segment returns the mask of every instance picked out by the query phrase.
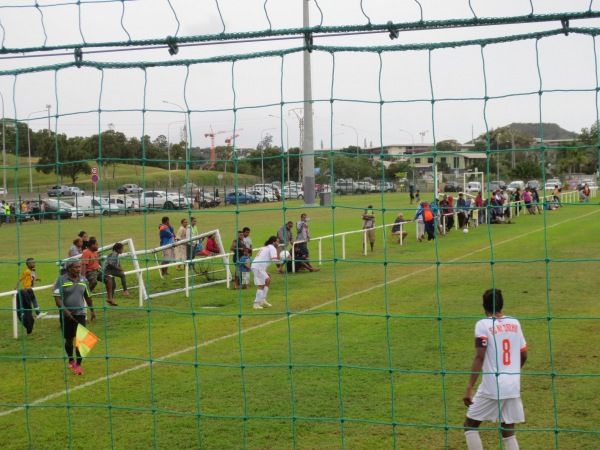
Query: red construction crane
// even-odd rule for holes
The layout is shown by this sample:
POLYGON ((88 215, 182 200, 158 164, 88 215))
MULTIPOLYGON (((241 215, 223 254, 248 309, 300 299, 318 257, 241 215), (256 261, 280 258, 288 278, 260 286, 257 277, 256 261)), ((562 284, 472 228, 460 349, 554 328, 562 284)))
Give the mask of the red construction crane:
MULTIPOLYGON (((215 136, 218 134, 227 133, 231 133, 234 131, 232 130, 228 130, 230 131, 225 130, 214 132, 212 129, 212 125, 211 128, 211 132, 209 133, 205 133, 205 137, 210 137, 211 139, 211 159, 210 163, 211 167, 214 167, 216 158, 215 145, 215 136)), ((237 130, 241 132, 242 129, 237 130)))
POLYGON ((230 137, 226 139, 225 140, 225 144, 226 142, 227 146, 231 146, 234 138, 239 137, 239 134, 235 134, 230 137))
POLYGON ((214 167, 216 158, 215 149, 215 135, 225 133, 229 132, 224 130, 222 131, 214 132, 211 125, 211 132, 209 133, 205 133, 205 138, 210 137, 211 139, 211 159, 210 163, 211 167, 214 167))

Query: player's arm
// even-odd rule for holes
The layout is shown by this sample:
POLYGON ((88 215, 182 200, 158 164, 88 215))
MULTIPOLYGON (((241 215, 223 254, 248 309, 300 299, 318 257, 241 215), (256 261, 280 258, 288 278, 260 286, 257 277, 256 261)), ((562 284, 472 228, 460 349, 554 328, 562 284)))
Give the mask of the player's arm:
POLYGON ((522 368, 524 365, 528 357, 528 352, 526 347, 525 349, 521 351, 520 355, 521 355, 520 367, 522 368))
POLYGON ((96 320, 95 309, 94 311, 93 301, 86 288, 86 293, 84 294, 84 298, 89 310, 90 310, 90 319, 92 323, 96 320))
POLYGON ((483 369, 483 365, 485 357, 486 350, 486 346, 487 342, 484 343, 485 340, 481 338, 476 338, 476 351, 475 356, 472 363, 471 372, 466 391, 463 397, 463 401, 466 406, 470 406, 473 402, 472 403, 473 393, 473 389, 476 382, 479 376, 483 369))

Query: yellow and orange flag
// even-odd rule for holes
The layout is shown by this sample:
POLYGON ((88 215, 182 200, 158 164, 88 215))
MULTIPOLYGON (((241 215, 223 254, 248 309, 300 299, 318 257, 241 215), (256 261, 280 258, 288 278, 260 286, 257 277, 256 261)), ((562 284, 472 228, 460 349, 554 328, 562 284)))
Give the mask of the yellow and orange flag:
POLYGON ((86 328, 79 324, 77 328, 76 339, 76 345, 79 349, 79 354, 83 357, 87 356, 99 340, 99 338, 86 328))

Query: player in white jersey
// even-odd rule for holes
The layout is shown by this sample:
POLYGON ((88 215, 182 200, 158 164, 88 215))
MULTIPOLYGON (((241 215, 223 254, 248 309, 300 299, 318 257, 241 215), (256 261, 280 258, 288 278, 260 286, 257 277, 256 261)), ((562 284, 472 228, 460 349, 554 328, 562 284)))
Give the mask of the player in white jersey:
POLYGON ((518 319, 501 315, 503 304, 502 292, 496 289, 489 289, 483 295, 483 306, 488 318, 478 321, 475 327, 475 342, 476 352, 472 365, 471 374, 463 400, 469 409, 464 424, 468 450, 483 450, 482 443, 477 429, 484 420, 501 422, 504 448, 508 450, 519 450, 514 428, 516 423, 520 423, 525 421, 522 403, 520 397, 520 377, 521 369, 527 358, 527 345, 518 319), (482 382, 473 398, 473 388, 481 372, 483 373, 482 382))
MULTIPOLYGON (((266 300, 271 280, 267 270, 270 264, 274 261, 278 260, 277 251, 277 247, 279 244, 279 239, 275 236, 271 236, 265 243, 263 248, 260 249, 252 262, 251 267, 254 277, 254 283, 257 287, 257 291, 253 307, 255 309, 263 309, 263 307, 273 306, 266 300)), ((282 263, 277 263, 278 272, 283 274, 282 263)))

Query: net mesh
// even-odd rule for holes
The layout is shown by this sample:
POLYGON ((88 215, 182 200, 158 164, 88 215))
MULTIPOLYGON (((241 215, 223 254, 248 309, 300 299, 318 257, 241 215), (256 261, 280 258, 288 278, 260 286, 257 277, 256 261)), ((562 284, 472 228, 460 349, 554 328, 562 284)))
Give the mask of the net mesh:
MULTIPOLYGON (((124 447, 281 448, 454 448, 463 446, 464 388, 471 373, 473 326, 481 317, 481 292, 493 286, 504 291, 507 312, 521 320, 531 355, 520 380, 527 422, 518 427, 521 446, 551 448, 596 448, 599 442, 595 329, 599 318, 593 274, 598 264, 596 189, 586 198, 564 186, 558 210, 549 209, 554 200, 546 190, 532 216, 521 202, 510 205, 511 225, 470 222, 469 233, 442 230, 433 243, 419 243, 419 223, 404 223, 407 239, 391 229, 399 213, 411 220, 418 209, 406 192, 387 192, 384 184, 364 196, 333 195, 331 203, 314 209, 300 191, 282 191, 283 200, 243 205, 253 185, 302 179, 303 107, 301 58, 306 50, 312 56, 315 135, 321 136, 321 148, 310 152, 331 191, 344 189, 340 178, 363 178, 376 165, 375 179, 409 178, 427 201, 446 180, 430 169, 435 162, 460 169, 459 183, 470 161, 472 172, 484 172, 484 192, 501 172, 516 179, 529 161, 540 170, 542 184, 562 172, 598 172, 598 16, 592 1, 558 10, 533 2, 515 2, 514 9, 455 0, 448 15, 416 0, 378 5, 363 0, 348 2, 342 15, 336 2, 311 2, 312 26, 298 27, 301 11, 276 2, 199 2, 106 0, 37 2, 0 5, 2 123, 5 200, 16 205, 1 228, 5 238, 0 279, 4 280, 0 358, 5 376, 0 391, 0 424, 12 432, 1 440, 6 448, 124 447), (97 287, 94 302, 98 320, 87 325, 101 340, 83 362, 84 377, 74 376, 65 354, 51 287, 72 240, 83 228, 103 245, 129 238, 137 249, 157 249, 162 215, 169 215, 176 233, 180 220, 197 218, 200 231, 219 229, 227 252, 238 231, 249 225, 255 251, 288 220, 295 226, 302 213, 310 214, 310 257, 318 273, 272 273, 271 308, 254 311, 255 288, 234 290, 210 283, 227 279, 224 262, 234 274, 233 260, 197 261, 185 274, 192 287, 187 297, 178 291, 182 282, 159 276, 153 252, 123 257, 123 268, 133 272, 138 262, 147 294, 141 302, 119 298, 119 308, 108 306, 106 292, 97 287), (172 192, 171 205, 142 202, 134 192, 120 215, 81 217, 68 205, 46 200, 46 189, 73 181, 93 196, 120 198, 116 187, 134 182, 147 191, 172 192), (20 324, 14 341, 8 324, 16 313, 11 288, 32 256, 36 259, 36 297, 44 314, 29 336, 20 324), (584 114, 592 128, 563 141, 548 136, 549 124, 570 108, 584 114), (498 131, 496 124, 510 122, 514 116, 534 122, 536 140, 523 141, 512 127, 498 131), (360 221, 369 203, 377 222, 373 252, 360 221), (453 134, 466 125, 485 137, 460 147, 453 134), (390 177, 386 167, 409 157, 413 172, 390 177), (245 134, 260 130, 259 154, 244 150, 245 134), (391 146, 401 133, 410 136, 413 144, 391 146), (339 150, 342 131, 353 145, 339 150), (420 128, 420 138, 401 128, 420 128), (214 145, 227 137, 231 146, 214 145)), ((485 422, 480 431, 485 445, 502 447, 501 425, 485 422)), ((490 203, 478 212, 492 217, 497 209, 490 203)), ((352 183, 349 194, 371 190, 352 183)))

